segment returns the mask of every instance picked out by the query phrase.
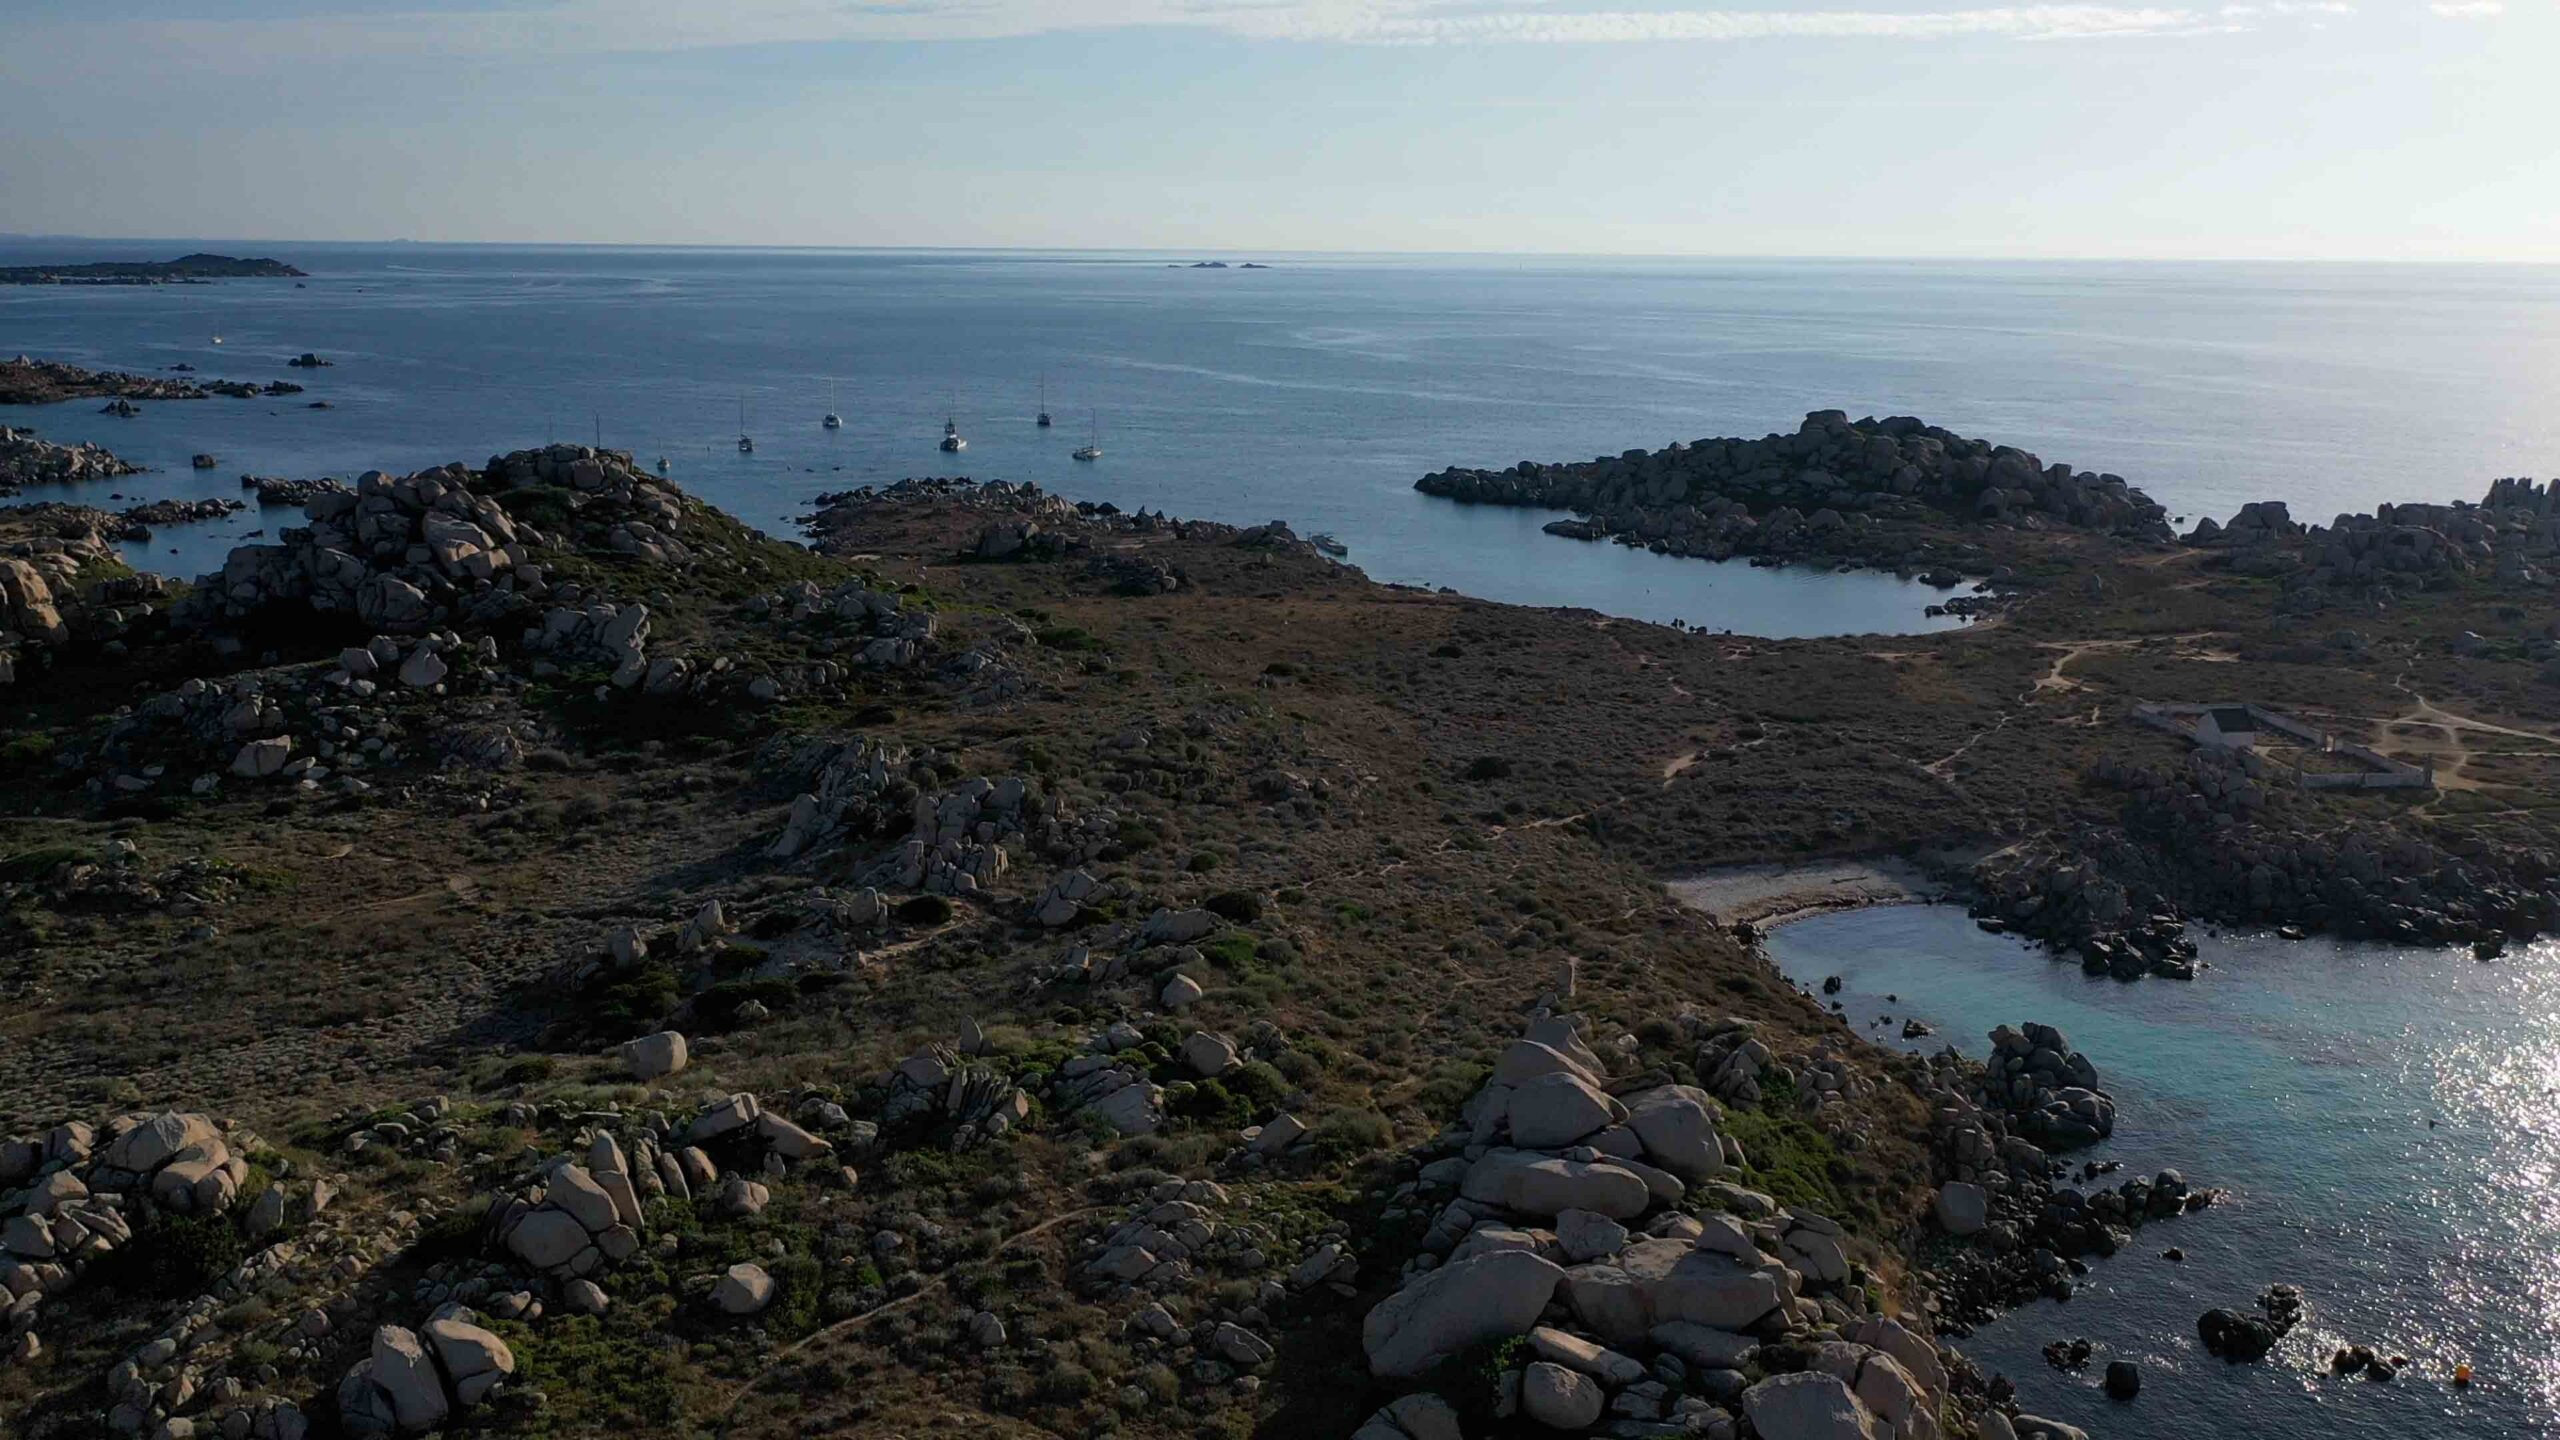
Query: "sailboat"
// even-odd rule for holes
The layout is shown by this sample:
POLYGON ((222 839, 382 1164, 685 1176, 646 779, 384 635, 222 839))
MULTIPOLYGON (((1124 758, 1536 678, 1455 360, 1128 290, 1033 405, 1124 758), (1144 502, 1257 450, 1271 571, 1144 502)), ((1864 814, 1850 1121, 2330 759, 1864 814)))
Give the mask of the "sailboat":
POLYGON ((1098 416, 1093 421, 1090 439, 1087 446, 1076 449, 1072 454, 1075 460, 1088 462, 1097 461, 1102 457, 1103 452, 1098 442, 1098 416))
POLYGON ((939 445, 940 450, 947 453, 955 453, 966 449, 968 442, 958 431, 956 423, 956 390, 953 399, 953 413, 947 417, 944 433, 939 445))
POLYGON ((745 430, 745 403, 742 396, 739 403, 739 427, 740 431, 737 442, 738 451, 742 454, 750 454, 754 452, 754 442, 745 430))
POLYGON ((668 475, 671 471, 671 465, 666 456, 660 455, 656 462, 656 471, 660 476, 668 475))
POLYGON ((1041 380, 1041 401, 1035 424, 1039 428, 1050 428, 1053 423, 1051 414, 1046 405, 1045 373, 1041 380))
POLYGON ((830 399, 829 408, 822 420, 822 428, 830 431, 841 430, 843 422, 835 409, 835 383, 831 378, 830 385, 830 399))

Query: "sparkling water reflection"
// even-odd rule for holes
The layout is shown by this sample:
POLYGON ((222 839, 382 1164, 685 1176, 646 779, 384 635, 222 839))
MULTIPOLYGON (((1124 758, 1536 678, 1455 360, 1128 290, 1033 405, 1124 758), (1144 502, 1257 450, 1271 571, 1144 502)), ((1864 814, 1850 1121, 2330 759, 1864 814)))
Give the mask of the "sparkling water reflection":
POLYGON ((2081 1158, 2123 1160, 2127 1174, 2173 1167, 2230 1195, 2212 1210, 2145 1230, 2072 1301, 2026 1306, 1963 1342, 1970 1356, 2017 1381, 2026 1407, 2119 1437, 2503 1437, 2560 1433, 2560 1121, 2560 947, 2545 941, 2484 965, 2467 952, 2227 935, 2201 940, 2208 967, 2194 984, 2094 980, 2009 938, 1986 935, 1951 907, 1898 907, 1815 917, 1781 929, 1768 942, 1773 960, 1800 985, 1841 975, 1843 1014, 1882 1044, 1981 1053, 1993 1024, 2033 1019, 2058 1026, 2095 1061, 2120 1107, 2119 1136, 2081 1158), (2193 1322, 2207 1307, 2245 1304, 2274 1280, 2303 1287, 2309 1317, 2266 1364, 2232 1366, 2201 1352, 2193 1322), (2390 1385, 2330 1378, 2327 1357, 2345 1343, 2366 1343, 2416 1362, 2390 1385), (2134 1358, 2147 1373, 2142 1395, 2128 1406, 2106 1401, 2095 1381, 2107 1358, 2134 1358), (2046 1341, 2078 1335, 2096 1343, 2097 1359, 2084 1375, 2057 1374, 2039 1358, 2046 1341), (1938 1026, 1938 1037, 1902 1042, 1905 1017, 1938 1026), (2456 1388, 2450 1373, 2462 1361, 2474 1366, 2475 1384, 2456 1388))

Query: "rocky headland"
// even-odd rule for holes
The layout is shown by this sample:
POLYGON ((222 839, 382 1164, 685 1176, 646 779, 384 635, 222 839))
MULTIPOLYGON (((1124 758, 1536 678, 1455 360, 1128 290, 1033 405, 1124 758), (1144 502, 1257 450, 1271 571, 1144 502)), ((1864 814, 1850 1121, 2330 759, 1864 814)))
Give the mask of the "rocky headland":
POLYGON ((1735 916, 1679 902, 1662 882, 1709 866, 1916 856, 1948 887, 2067 948, 2215 923, 2347 925, 2316 870, 2334 863, 2411 925, 2540 924, 2551 754, 2534 582, 2479 562, 2357 612, 2358 645, 2331 649, 2278 583, 2157 535, 2133 504, 2051 512, 2052 471, 2002 460, 1998 503, 1890 505, 1937 555, 2003 556, 2017 597, 1998 625, 1919 637, 1752 640, 1376 585, 1279 524, 1238 527, 1070 502, 1028 486, 924 479, 823 497, 799 547, 759 535, 614 452, 558 446, 299 492, 300 520, 182 587, 124 571, 94 510, 0 509, 0 582, 13 675, 0 793, 0 1410, 30 1435, 729 1433, 1691 1435, 1767 1440, 2066 1436, 1948 1343, 2002 1304, 2071 1290, 2100 1257, 2209 1199, 2174 1172, 2104 1185, 2063 1158, 2120 1125, 2095 1058, 2044 1025, 2003 1027, 1976 1059, 1888 1054, 1776 975, 1735 916), (2433 791, 2292 790, 2134 719, 2143 702, 2241 696, 2432 767, 2433 791))

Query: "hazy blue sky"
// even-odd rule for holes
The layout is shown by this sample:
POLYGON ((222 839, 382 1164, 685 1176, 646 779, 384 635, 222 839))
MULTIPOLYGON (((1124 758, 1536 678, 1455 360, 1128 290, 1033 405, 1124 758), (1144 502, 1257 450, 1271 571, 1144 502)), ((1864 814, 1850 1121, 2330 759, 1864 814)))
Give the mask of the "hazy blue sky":
POLYGON ((143 236, 1167 248, 1481 250, 1750 254, 2560 258, 2560 8, 2549 0, 2273 0, 1986 6, 1817 0, 916 0, 130 0, 0 0, 0 231, 143 236))

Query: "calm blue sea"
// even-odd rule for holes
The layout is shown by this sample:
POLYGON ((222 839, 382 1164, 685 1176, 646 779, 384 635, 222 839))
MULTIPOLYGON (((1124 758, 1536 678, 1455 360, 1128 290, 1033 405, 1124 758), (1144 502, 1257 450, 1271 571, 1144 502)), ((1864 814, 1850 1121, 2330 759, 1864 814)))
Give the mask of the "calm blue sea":
MULTIPOLYGON (((20 241, 0 243, 0 261, 165 257, 194 248, 276 255, 313 272, 311 280, 139 289, 0 289, 0 349, 142 371, 188 362, 209 376, 308 383, 298 400, 162 404, 129 422, 96 415, 94 403, 0 412, 55 439, 93 439, 162 469, 114 487, 132 497, 236 495, 239 472, 297 476, 414 468, 555 439, 592 439, 671 460, 678 481, 782 535, 818 490, 949 472, 1033 481, 1073 496, 1336 534, 1375 578, 1775 636, 1920 628, 1931 591, 1891 579, 1707 565, 1541 536, 1545 515, 1467 509, 1414 494, 1414 479, 1438 467, 1586 456, 1684 438, 1790 429, 1808 408, 1911 414, 2133 479, 2181 514, 2223 514, 2274 494, 2317 516, 2397 498, 2453 499, 2560 454, 2560 268, 1812 263, 1266 256, 1266 270, 1169 268, 1184 256, 20 241), (934 449, 946 413, 972 441, 959 458, 934 449), (1068 458, 1097 423, 1107 457, 1095 466, 1068 458), (306 349, 337 362, 316 373, 283 367, 306 349), (1044 375, 1057 429, 1033 428, 1044 375), (734 452, 742 402, 757 454, 734 452), (198 450, 222 459, 209 474, 186 468, 198 450), (848 428, 819 428, 831 403, 848 428)), ((262 522, 250 515, 152 546, 155 568, 195 574, 262 522)))
POLYGON ((1984 1055, 1992 1026, 2032 1020, 2056 1025, 2093 1060, 2120 1107, 2116 1138, 2078 1158, 2123 1159, 2126 1176, 2175 1166, 2192 1182, 2229 1188, 2228 1199, 2203 1213, 2146 1227, 2118 1257, 2094 1263, 2091 1286, 2067 1303, 2041 1302, 2012 1313, 1962 1343, 1970 1357, 2018 1382, 2024 1407, 2114 1437, 2216 1436, 2255 1440, 2542 1436, 2560 1427, 2560 1007, 2560 944, 2545 941, 2484 965, 2463 949, 2436 951, 2228 934, 2200 942, 2208 967, 2194 983, 2092 979, 2009 938, 1983 935, 1957 907, 1895 907, 1815 917, 1777 930, 1768 951, 1788 977, 1810 988, 1837 973, 1846 1017, 1881 1044, 1984 1055), (2305 1290, 2308 1319, 2265 1363, 2233 1366, 2200 1350, 2194 1321, 2208 1307, 2246 1308, 2276 1280, 2305 1290), (2337 1345, 2363 1342, 2417 1362, 2392 1384, 2329 1378, 2325 1362, 2337 1345), (2145 1372, 2140 1397, 2118 1406, 2096 1389, 2106 1359, 2133 1358, 2145 1372), (2065 1375, 2043 1364, 2041 1346, 2071 1336, 2092 1339, 2097 1353, 2085 1374, 2065 1375), (1898 1039, 1905 1016, 1938 1026, 1937 1038, 1898 1039), (2468 1361, 2476 1383, 2455 1389, 2452 1366, 2468 1361))

